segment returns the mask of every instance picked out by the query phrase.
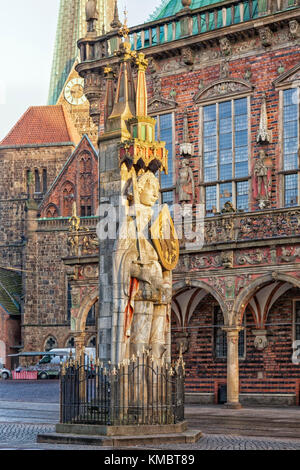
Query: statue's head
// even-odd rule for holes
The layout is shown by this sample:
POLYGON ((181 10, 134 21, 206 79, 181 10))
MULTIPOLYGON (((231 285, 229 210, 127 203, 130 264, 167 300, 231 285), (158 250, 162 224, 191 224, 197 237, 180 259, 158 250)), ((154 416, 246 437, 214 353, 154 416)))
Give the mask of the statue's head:
POLYGON ((140 199, 140 203, 146 206, 152 207, 155 204, 159 197, 159 192, 160 188, 159 181, 151 171, 148 171, 141 176, 138 180, 138 188, 140 199))

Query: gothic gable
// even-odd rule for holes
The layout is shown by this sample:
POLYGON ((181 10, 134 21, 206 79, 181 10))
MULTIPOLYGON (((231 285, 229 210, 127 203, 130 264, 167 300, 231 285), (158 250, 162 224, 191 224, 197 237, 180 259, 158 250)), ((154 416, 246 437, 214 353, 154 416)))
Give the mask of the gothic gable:
POLYGON ((176 101, 172 100, 168 100, 164 98, 156 96, 149 100, 148 105, 148 110, 149 114, 154 114, 157 112, 174 110, 175 109, 177 105, 176 101))
POLYGON ((98 158, 95 150, 88 137, 84 136, 79 144, 64 166, 45 196, 40 206, 40 213, 42 218, 65 217, 71 216, 72 212, 72 207, 75 201, 78 215, 85 216, 90 216, 95 214, 98 206, 98 158))
POLYGON ((300 84, 300 63, 295 66, 282 74, 273 82, 274 86, 278 89, 281 88, 285 88, 291 86, 299 86, 300 84))
POLYGON ((194 97, 194 100, 197 104, 225 97, 231 97, 237 95, 245 94, 253 92, 253 85, 245 80, 237 79, 225 78, 220 80, 214 81, 200 90, 194 97))

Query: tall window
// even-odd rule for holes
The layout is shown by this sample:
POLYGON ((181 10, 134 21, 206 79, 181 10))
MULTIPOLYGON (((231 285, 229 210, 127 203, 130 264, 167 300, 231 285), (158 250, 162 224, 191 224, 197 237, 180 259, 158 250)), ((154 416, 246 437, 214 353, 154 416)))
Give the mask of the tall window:
POLYGON ((211 216, 219 212, 223 209, 225 203, 230 201, 237 210, 248 211, 248 195, 249 189, 248 178, 249 174, 248 165, 249 146, 248 131, 249 127, 248 116, 248 98, 239 99, 222 102, 203 107, 203 157, 204 183, 206 187, 206 215, 211 216))
POLYGON ((283 159, 284 181, 284 203, 285 207, 295 206, 299 204, 299 157, 298 159, 299 146, 299 89, 292 89, 284 90, 283 95, 283 159))
POLYGON ((300 300, 296 300, 298 301, 294 301, 294 307, 293 326, 294 332, 293 336, 294 336, 293 340, 300 340, 300 300))
MULTIPOLYGON (((227 358, 227 334, 222 328, 224 325, 223 314, 221 309, 219 306, 215 306, 214 309, 214 354, 216 358, 227 358)), ((241 330, 239 333, 239 339, 238 350, 239 358, 245 358, 245 330, 241 330)), ((244 317, 244 326, 245 324, 245 315, 244 317)))
POLYGON ((174 183, 173 178, 173 141, 174 143, 173 134, 173 114, 171 113, 169 114, 155 116, 156 122, 156 139, 161 141, 166 142, 166 148, 168 151, 168 176, 163 172, 160 173, 161 193, 161 203, 165 203, 171 205, 173 204, 173 187, 174 183))

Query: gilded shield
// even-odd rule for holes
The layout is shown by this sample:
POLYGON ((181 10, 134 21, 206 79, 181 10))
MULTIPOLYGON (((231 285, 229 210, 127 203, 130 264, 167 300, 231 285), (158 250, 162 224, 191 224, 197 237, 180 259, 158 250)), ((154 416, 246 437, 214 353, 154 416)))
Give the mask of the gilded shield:
POLYGON ((155 221, 150 228, 151 236, 153 242, 159 257, 160 261, 162 265, 166 270, 171 271, 176 268, 179 258, 179 243, 178 239, 172 218, 167 205, 164 205, 159 215, 155 221))

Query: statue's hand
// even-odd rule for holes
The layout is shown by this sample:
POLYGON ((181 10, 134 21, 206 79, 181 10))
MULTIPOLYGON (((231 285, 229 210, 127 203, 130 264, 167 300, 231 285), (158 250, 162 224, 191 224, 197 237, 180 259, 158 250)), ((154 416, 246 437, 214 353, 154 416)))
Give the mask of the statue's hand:
POLYGON ((133 262, 131 266, 131 277, 133 277, 137 279, 154 285, 157 283, 161 284, 162 279, 161 278, 161 272, 159 272, 157 265, 159 263, 150 261, 149 263, 145 264, 138 262, 133 262))

